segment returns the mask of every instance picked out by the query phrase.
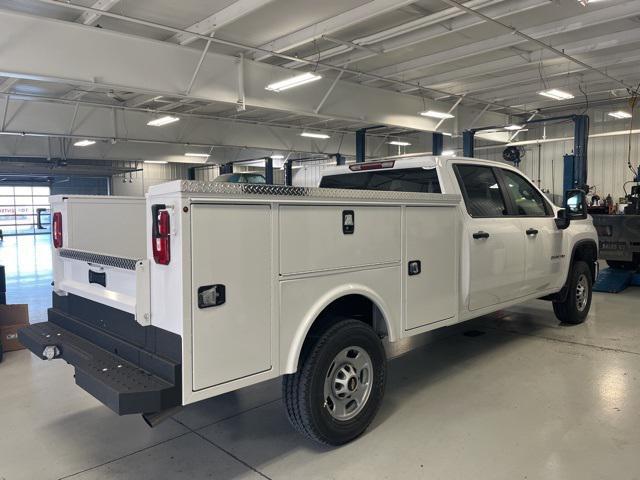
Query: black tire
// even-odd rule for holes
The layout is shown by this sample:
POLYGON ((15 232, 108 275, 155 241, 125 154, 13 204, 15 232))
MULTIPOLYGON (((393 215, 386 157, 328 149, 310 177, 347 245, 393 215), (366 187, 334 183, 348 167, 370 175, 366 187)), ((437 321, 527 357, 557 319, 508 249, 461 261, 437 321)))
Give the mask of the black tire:
POLYGON ((639 267, 638 266, 635 262, 629 261, 621 261, 608 260, 606 261, 608 265, 608 266, 615 269, 631 270, 635 270, 639 267))
POLYGON ((593 282, 591 270, 586 262, 582 261, 578 261, 573 264, 569 276, 567 298, 562 302, 554 302, 553 307, 555 315, 561 322, 571 324, 579 324, 584 322, 589 312, 592 299, 592 286, 593 282), (578 293, 579 284, 585 288, 585 303, 581 306, 578 293))
MULTIPOLYGON (((376 415, 384 395, 386 380, 386 355, 381 341, 370 326, 358 320, 346 319, 331 326, 314 341, 306 350, 296 373, 283 376, 283 397, 289 419, 296 430, 311 439, 322 444, 337 446, 350 442, 362 434, 376 415), (345 420, 338 420, 331 414, 325 394, 325 379, 329 377, 330 367, 335 374, 338 368, 334 360, 343 352, 354 346, 368 355, 372 365, 369 381, 371 385, 368 396, 362 403, 359 412, 352 418, 345 420)), ((357 384, 357 388, 362 388, 362 384, 357 384)))

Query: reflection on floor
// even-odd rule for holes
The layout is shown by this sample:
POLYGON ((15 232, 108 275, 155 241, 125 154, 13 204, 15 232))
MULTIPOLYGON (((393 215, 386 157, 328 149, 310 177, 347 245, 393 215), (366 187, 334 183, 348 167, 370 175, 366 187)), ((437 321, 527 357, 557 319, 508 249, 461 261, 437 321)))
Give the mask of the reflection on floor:
POLYGON ((5 236, 4 241, 0 242, 0 265, 4 265, 7 285, 7 304, 28 303, 31 323, 46 321, 46 310, 51 306, 51 283, 52 279, 50 235, 46 235, 12 236, 5 236))
MULTIPOLYGON (((640 288, 630 288, 620 295, 595 294, 592 311, 583 326, 559 325, 548 302, 535 301, 459 325, 441 334, 419 340, 422 346, 409 352, 395 346, 393 354, 404 354, 389 362, 388 384, 382 409, 367 432, 358 440, 339 449, 322 448, 301 437, 289 425, 280 402, 280 381, 270 381, 189 406, 152 430, 137 416, 119 417, 74 384, 73 368, 61 361, 43 362, 26 351, 10 352, 0 366, 0 424, 5 435, 0 435, 0 480, 40 479, 223 479, 486 479, 497 480, 530 479, 640 479, 640 330, 639 326, 640 288)), ((10 246, 7 239, 0 251, 11 277, 10 301, 38 300, 31 309, 40 312, 48 288, 49 262, 47 241, 24 238, 10 246)))

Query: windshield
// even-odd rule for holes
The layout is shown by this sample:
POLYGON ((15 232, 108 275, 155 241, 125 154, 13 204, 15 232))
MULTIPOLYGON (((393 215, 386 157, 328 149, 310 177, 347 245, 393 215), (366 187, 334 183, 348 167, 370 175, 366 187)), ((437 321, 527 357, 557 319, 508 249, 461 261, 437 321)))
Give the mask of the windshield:
POLYGON ((362 190, 395 191, 429 193, 441 193, 436 169, 411 168, 406 169, 382 170, 340 174, 324 176, 321 181, 320 188, 358 189, 362 190))

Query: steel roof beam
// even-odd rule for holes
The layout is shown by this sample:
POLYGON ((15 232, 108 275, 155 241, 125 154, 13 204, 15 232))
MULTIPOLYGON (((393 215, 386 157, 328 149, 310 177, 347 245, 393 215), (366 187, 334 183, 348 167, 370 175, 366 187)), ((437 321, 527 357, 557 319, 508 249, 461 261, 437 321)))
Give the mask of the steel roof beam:
MULTIPOLYGON (((362 22, 374 17, 402 7, 411 4, 415 0, 372 0, 360 6, 337 15, 323 21, 278 38, 262 45, 260 48, 276 52, 285 52, 291 49, 319 39, 324 35, 329 35, 340 30, 351 26, 355 23, 362 22)), ((272 55, 259 53, 255 55, 254 59, 259 61, 265 60, 272 55)))
MULTIPOLYGON (((523 29, 520 33, 524 34, 527 38, 511 33, 504 34, 439 52, 381 68, 368 72, 375 75, 396 77, 400 76, 404 78, 410 73, 426 68, 445 64, 469 58, 478 55, 534 41, 552 36, 580 30, 613 21, 636 16, 640 10, 640 0, 631 0, 631 1, 605 8, 588 12, 577 16, 534 27, 523 29)), ((368 80, 363 83, 369 83, 376 80, 368 80)), ((453 3, 452 0, 444 0, 444 1, 453 3)))
MULTIPOLYGON (((320 59, 334 58, 333 63, 340 65, 364 60, 383 53, 388 53, 469 28, 485 22, 469 15, 464 15, 458 8, 450 8, 438 13, 422 17, 382 31, 375 34, 357 38, 351 42, 365 48, 373 48, 378 51, 358 54, 352 54, 354 48, 340 47, 325 50, 320 53, 320 59), (439 24, 446 21, 446 25, 439 24)), ((552 0, 513 0, 506 2, 494 0, 490 2, 467 2, 466 5, 475 5, 496 18, 500 18, 519 13, 550 4, 552 0)), ((291 62, 284 65, 288 68, 303 66, 300 62, 291 62)), ((310 60, 318 56, 309 56, 305 58, 310 60)))
MULTIPOLYGON (((159 96, 221 102, 235 104, 237 100, 237 57, 212 52, 208 52, 189 96, 185 94, 192 72, 200 57, 200 51, 159 41, 81 25, 36 17, 0 10, 1 38, 23 39, 12 43, 12 48, 0 50, 0 75, 100 88, 107 90, 135 92, 147 95, 146 101, 159 96), (148 62, 155 58, 162 62, 148 62)), ((419 130, 432 131, 436 121, 417 114, 425 108, 422 98, 390 91, 372 88, 340 80, 323 106, 322 117, 389 125, 419 130)), ((246 102, 247 106, 316 116, 315 109, 333 82, 333 78, 328 75, 315 83, 278 94, 264 89, 270 82, 290 76, 290 71, 277 66, 246 60, 244 65, 246 102)), ((449 108, 449 104, 442 104, 426 99, 426 108, 443 111, 449 108)), ((459 112, 463 118, 466 114, 464 109, 459 112)))
MULTIPOLYGON (((99 19, 101 15, 96 12, 84 12, 77 18, 76 22, 81 23, 85 25, 92 25, 99 19)), ((121 0, 98 0, 90 7, 97 10, 108 11, 121 0)))
MULTIPOLYGON (((238 0, 217 12, 185 28, 189 32, 205 35, 210 35, 216 30, 235 21, 256 10, 272 2, 274 0, 238 0)), ((188 45, 200 37, 186 33, 177 33, 168 39, 169 42, 175 43, 183 45, 188 45)))
MULTIPOLYGON (((480 76, 502 72, 525 66, 537 67, 539 63, 554 59, 561 61, 551 52, 537 50, 539 51, 531 52, 527 59, 520 55, 515 55, 480 64, 452 70, 434 75, 411 79, 422 85, 445 89, 456 83, 462 83, 466 80, 480 76)), ((557 45, 571 55, 584 55, 606 49, 620 47, 638 42, 640 42, 640 30, 634 29, 604 35, 590 39, 588 43, 581 41, 557 45)), ((417 90, 417 86, 412 88, 401 90, 405 93, 417 90)))

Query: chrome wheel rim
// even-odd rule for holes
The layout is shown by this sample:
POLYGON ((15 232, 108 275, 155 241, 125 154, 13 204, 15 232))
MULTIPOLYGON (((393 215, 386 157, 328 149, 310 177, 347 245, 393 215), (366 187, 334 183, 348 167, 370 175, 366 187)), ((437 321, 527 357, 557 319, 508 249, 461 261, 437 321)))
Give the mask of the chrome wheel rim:
POLYGON ((582 273, 578 279, 576 287, 576 307, 579 312, 583 312, 587 306, 589 295, 589 286, 587 277, 582 273))
POLYGON ((334 358, 325 376, 324 389, 324 407, 335 420, 346 421, 351 419, 360 413, 368 401, 372 389, 373 377, 373 367, 371 359, 368 353, 360 347, 350 346, 339 352, 334 358))

